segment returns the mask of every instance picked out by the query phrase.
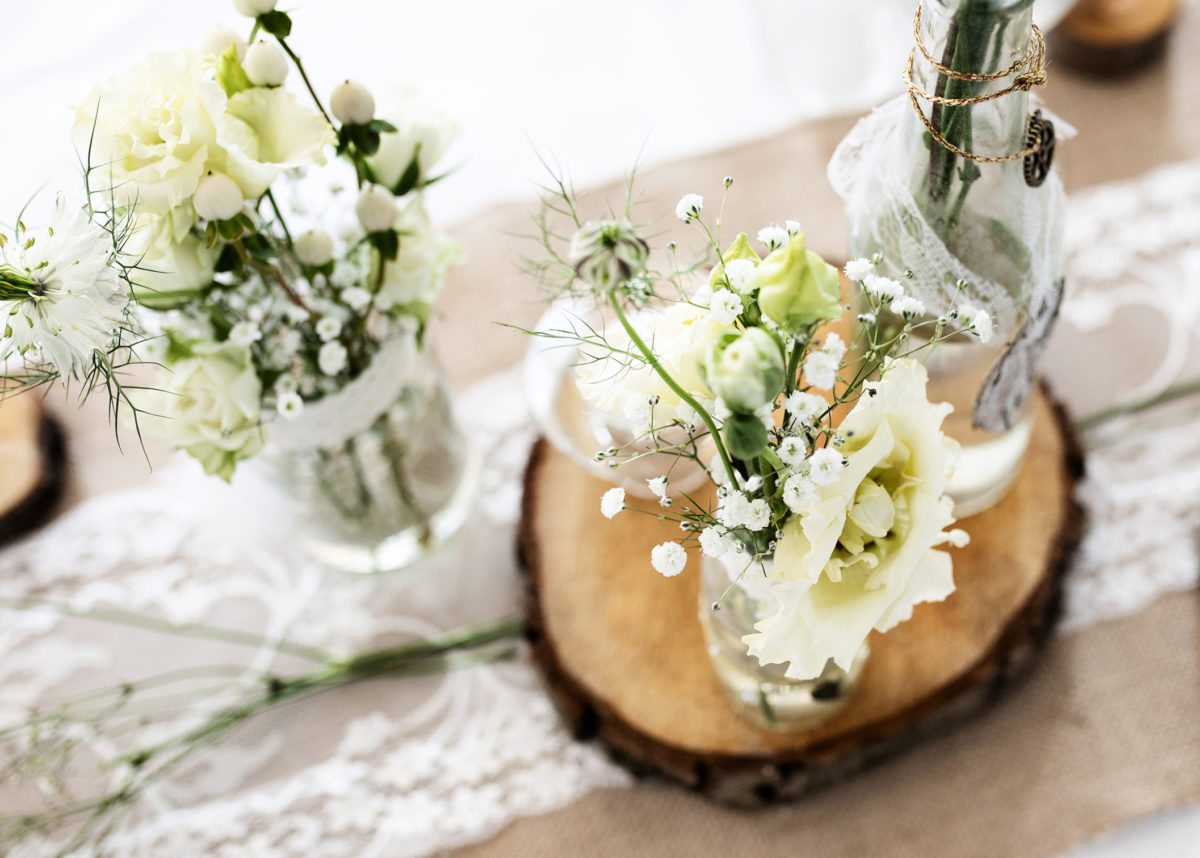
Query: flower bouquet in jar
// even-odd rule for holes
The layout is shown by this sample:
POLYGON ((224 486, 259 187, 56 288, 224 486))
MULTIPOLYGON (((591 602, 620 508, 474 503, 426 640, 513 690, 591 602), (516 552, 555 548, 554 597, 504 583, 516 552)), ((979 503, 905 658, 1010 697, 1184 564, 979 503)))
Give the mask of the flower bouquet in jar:
POLYGON ((703 219, 704 198, 692 193, 681 198, 675 214, 702 233, 706 252, 698 263, 681 267, 674 241, 667 246, 665 270, 629 215, 594 221, 582 219, 574 195, 562 184, 547 208, 571 219, 570 229, 547 229, 543 235, 544 259, 535 267, 553 294, 586 297, 605 309, 608 322, 537 331, 537 336, 573 343, 603 396, 623 400, 637 427, 628 444, 597 451, 596 458, 619 470, 650 455, 704 469, 716 489, 710 492, 676 491, 670 463, 646 482, 656 506, 627 505, 625 488, 611 488, 598 501, 606 517, 641 512, 678 523, 681 537, 655 546, 648 561, 661 575, 676 576, 686 568, 689 547, 702 554, 701 618, 714 667, 730 700, 743 715, 777 729, 806 727, 829 716, 849 698, 871 630, 886 631, 910 617, 915 603, 942 600, 954 590, 951 556, 942 547, 966 544, 945 491, 959 448, 940 428, 950 406, 928 401, 925 370, 914 355, 953 338, 989 339, 993 323, 988 313, 958 300, 930 307, 914 296, 914 276, 888 277, 881 258, 853 259, 844 271, 862 293, 861 305, 852 311, 843 302, 838 271, 807 247, 799 224, 791 221, 724 239, 719 217, 711 228, 703 219), (833 329, 852 316, 854 335, 833 329))
POLYGON ((229 480, 243 460, 260 458, 305 514, 304 537, 323 561, 361 571, 403 565, 461 525, 470 497, 468 444, 457 426, 440 373, 423 346, 433 301, 461 252, 458 243, 430 223, 424 193, 440 177, 435 168, 457 131, 452 122, 409 90, 396 88, 378 102, 363 84, 344 79, 321 97, 289 42, 293 21, 270 0, 237 0, 236 8, 250 19, 245 40, 227 29, 214 32, 199 49, 157 53, 95 88, 75 110, 74 140, 85 161, 83 201, 61 200, 45 229, 30 231, 21 223, 4 241, 0 296, 6 321, 0 343, 8 392, 59 380, 108 394, 113 412, 141 433, 160 435, 198 461, 207 473, 229 480), (137 365, 154 364, 155 379, 147 384, 137 365), (304 97, 286 87, 298 78, 304 97))

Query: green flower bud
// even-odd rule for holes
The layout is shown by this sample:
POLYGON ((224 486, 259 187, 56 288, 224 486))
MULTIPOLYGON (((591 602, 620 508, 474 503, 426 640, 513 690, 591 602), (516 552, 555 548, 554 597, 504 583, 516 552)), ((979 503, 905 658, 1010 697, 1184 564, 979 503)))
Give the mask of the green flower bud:
POLYGON ((752 248, 745 233, 739 234, 722 256, 722 264, 715 265, 710 275, 709 282, 714 290, 724 287, 732 288, 736 292, 741 293, 744 287, 742 281, 750 269, 760 261, 760 257, 752 248), (749 267, 730 264, 745 260, 751 263, 749 267), (728 272, 726 267, 736 269, 728 272))
POLYGON ((608 292, 626 283, 633 277, 644 270, 649 254, 649 246, 637 233, 635 227, 627 220, 613 221, 587 222, 573 236, 569 251, 569 260, 574 266, 578 277, 597 291, 608 292))
POLYGON ((819 322, 837 318, 841 315, 839 278, 837 270, 815 253, 807 250, 803 234, 797 234, 785 245, 774 251, 758 265, 747 281, 747 290, 758 289, 757 303, 762 312, 790 333, 799 333, 819 322))
POLYGON ((704 364, 705 380, 712 392, 721 398, 732 412, 752 413, 762 406, 774 401, 783 388, 785 377, 784 356, 779 342, 765 329, 755 327, 742 332, 732 332, 722 335, 712 346, 704 364))

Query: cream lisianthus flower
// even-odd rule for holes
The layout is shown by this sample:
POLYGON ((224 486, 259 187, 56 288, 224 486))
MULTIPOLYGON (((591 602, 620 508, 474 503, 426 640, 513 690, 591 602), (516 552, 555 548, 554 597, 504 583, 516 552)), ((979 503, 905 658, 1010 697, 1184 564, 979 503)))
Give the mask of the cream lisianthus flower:
POLYGON ((176 241, 196 222, 189 204, 202 177, 210 170, 232 177, 248 200, 261 195, 284 168, 325 163, 325 147, 333 141, 332 131, 320 115, 302 109, 294 95, 280 88, 251 88, 229 97, 216 79, 216 58, 203 52, 153 53, 145 61, 95 88, 77 109, 73 137, 79 151, 90 151, 95 170, 92 179, 98 189, 112 191, 120 205, 137 205, 138 212, 171 217, 176 241))
POLYGON ((376 115, 392 124, 397 131, 381 133, 379 150, 368 159, 377 182, 395 191, 415 157, 417 163, 419 179, 427 179, 435 163, 440 160, 459 133, 459 126, 437 107, 426 101, 413 89, 406 87, 396 87, 386 91, 376 115))
POLYGON ((146 413, 139 417, 143 429, 158 434, 199 461, 207 474, 230 480, 238 462, 254 455, 263 448, 266 433, 261 424, 261 384, 255 372, 249 349, 229 343, 205 342, 193 347, 193 356, 175 362, 166 374, 164 388, 149 394, 139 405, 146 413))
POLYGON ((384 271, 383 282, 376 296, 376 306, 384 312, 396 305, 429 304, 435 299, 443 284, 447 273, 463 256, 461 244, 445 233, 434 228, 422 203, 418 196, 401 210, 393 225, 399 234, 399 248, 396 259, 387 262, 384 271))
POLYGON ((218 247, 209 247, 202 238, 187 230, 177 239, 170 216, 138 218, 136 227, 132 230, 125 251, 140 262, 132 277, 136 287, 140 287, 138 294, 139 303, 159 310, 175 306, 171 296, 182 291, 197 289, 211 282, 220 251, 218 247))
POLYGON ((778 610, 755 625, 756 631, 742 640, 761 664, 788 663, 787 675, 801 680, 818 676, 829 658, 847 670, 872 629, 883 632, 910 618, 914 604, 945 599, 954 589, 950 555, 934 548, 944 543, 965 544, 966 533, 946 530, 954 521, 952 501, 943 493, 960 446, 941 432, 941 423, 952 407, 927 401, 925 370, 918 362, 905 359, 888 362, 881 381, 866 384, 862 397, 838 429, 846 443, 839 449, 848 462, 831 484, 818 485, 797 514, 786 522, 768 574, 778 610))
POLYGON ((12 354, 41 356, 63 380, 90 370, 95 352, 108 352, 119 328, 124 325, 128 298, 126 285, 112 262, 114 252, 112 236, 86 218, 81 209, 59 198, 46 228, 21 234, 20 241, 0 242, 0 365, 12 354))

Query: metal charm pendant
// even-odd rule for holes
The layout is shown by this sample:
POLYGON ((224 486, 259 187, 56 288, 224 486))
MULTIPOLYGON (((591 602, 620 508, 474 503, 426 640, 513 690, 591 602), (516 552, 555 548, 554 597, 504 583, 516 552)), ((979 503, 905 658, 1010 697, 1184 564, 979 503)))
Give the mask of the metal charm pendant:
POLYGON ((1028 186, 1037 188, 1042 185, 1047 177, 1052 165, 1055 149, 1055 134, 1053 122, 1043 117, 1041 110, 1037 110, 1029 118, 1026 136, 1026 148, 1037 148, 1026 156, 1023 163, 1025 180, 1028 186))

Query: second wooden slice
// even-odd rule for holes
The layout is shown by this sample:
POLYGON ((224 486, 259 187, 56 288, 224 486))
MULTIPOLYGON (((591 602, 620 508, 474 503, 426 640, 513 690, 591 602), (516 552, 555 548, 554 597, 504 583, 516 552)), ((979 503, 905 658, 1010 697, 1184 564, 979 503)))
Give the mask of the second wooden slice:
POLYGON ((969 547, 953 551, 956 591, 942 603, 917 605, 912 620, 870 640, 871 651, 854 698, 840 714, 817 729, 791 733, 768 732, 738 717, 726 702, 709 663, 698 619, 699 555, 692 555, 680 577, 667 579, 652 571, 648 557, 654 544, 680 537, 676 524, 628 512, 609 522, 600 515, 599 500, 608 484, 590 476, 543 441, 535 447, 527 472, 520 536, 529 593, 527 620, 534 656, 559 707, 580 739, 594 738, 634 771, 656 773, 735 804, 759 803, 799 795, 811 787, 839 778, 992 700, 995 690, 1027 663, 1054 624, 1063 570, 1078 540, 1083 520, 1073 492, 1083 466, 1069 422, 1044 393, 1035 402, 1031 447, 1013 489, 998 506, 960 523, 972 535, 969 547))

